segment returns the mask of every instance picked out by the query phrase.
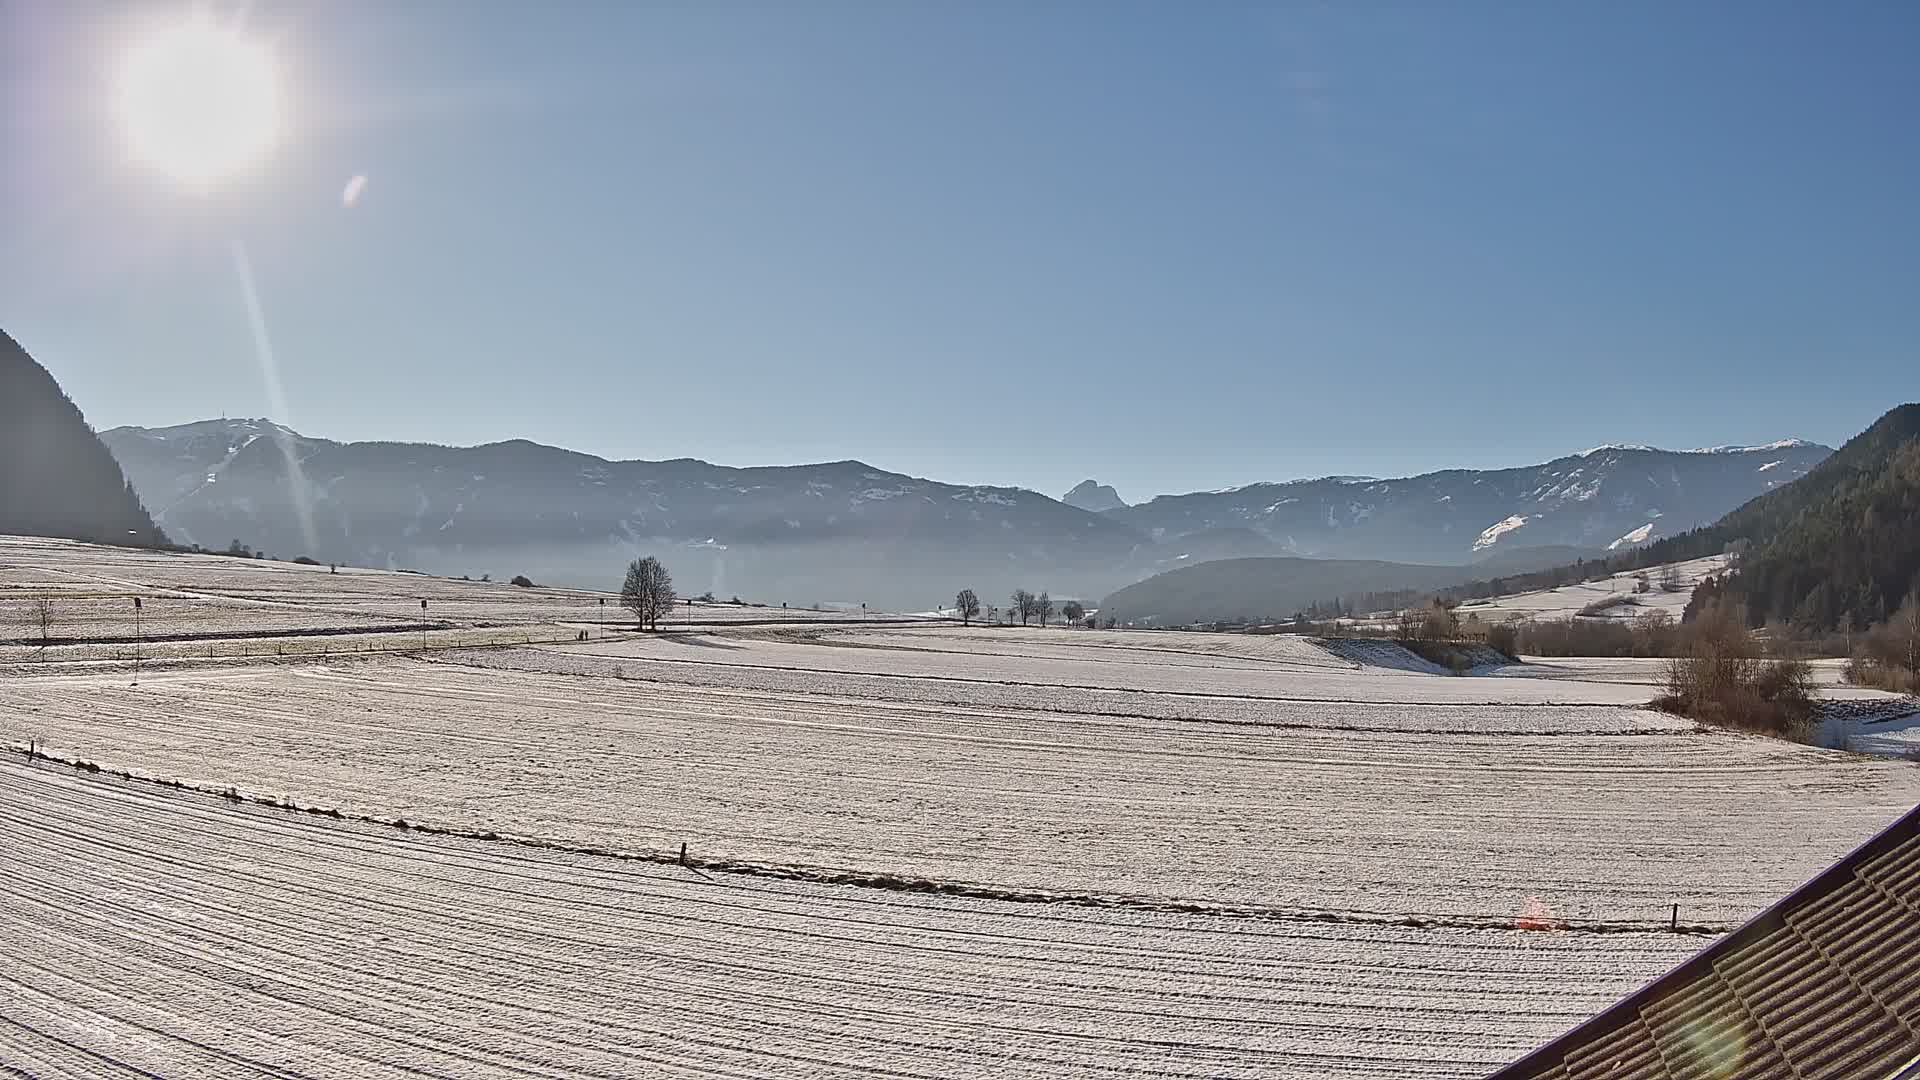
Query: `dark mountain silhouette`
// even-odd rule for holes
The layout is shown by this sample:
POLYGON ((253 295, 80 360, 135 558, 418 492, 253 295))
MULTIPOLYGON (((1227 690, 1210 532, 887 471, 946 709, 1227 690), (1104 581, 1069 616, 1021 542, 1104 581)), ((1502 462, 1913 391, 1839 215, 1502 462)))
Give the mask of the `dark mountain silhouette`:
POLYGON ((165 538, 145 510, 115 460, 50 374, 5 332, 0 332, 0 533, 47 536, 147 546, 165 543, 165 538))

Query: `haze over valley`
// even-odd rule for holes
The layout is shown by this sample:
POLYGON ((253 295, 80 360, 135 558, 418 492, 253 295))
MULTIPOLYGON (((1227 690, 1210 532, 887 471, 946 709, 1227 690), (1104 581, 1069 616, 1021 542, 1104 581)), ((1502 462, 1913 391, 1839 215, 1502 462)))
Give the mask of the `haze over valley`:
POLYGON ((857 461, 731 469, 694 460, 616 462, 519 440, 462 449, 409 443, 337 443, 262 420, 213 420, 162 428, 113 428, 101 435, 160 524, 180 542, 221 550, 233 541, 288 557, 477 577, 523 574, 557 584, 596 588, 635 553, 668 557, 685 588, 795 605, 851 603, 895 610, 930 610, 963 584, 996 598, 1022 586, 1095 601, 1133 580, 1211 559, 1288 555, 1465 567, 1498 558, 1505 569, 1537 569, 1584 554, 1622 549, 1709 523, 1751 497, 1792 481, 1832 451, 1800 440, 1679 452, 1639 447, 1600 447, 1535 466, 1493 471, 1447 470, 1399 480, 1334 477, 1159 497, 1095 512, 1019 488, 954 485, 902 475, 857 461))

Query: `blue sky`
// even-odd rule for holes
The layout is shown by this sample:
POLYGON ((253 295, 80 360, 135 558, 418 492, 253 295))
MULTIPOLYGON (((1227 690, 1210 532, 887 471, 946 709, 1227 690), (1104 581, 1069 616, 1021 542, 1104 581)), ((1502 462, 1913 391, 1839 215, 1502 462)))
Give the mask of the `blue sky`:
POLYGON ((279 56, 289 111, 283 141, 257 169, 197 194, 130 162, 107 103, 117 57, 187 5, 0 0, 0 324, 48 366, 98 427, 271 412, 230 250, 245 245, 295 426, 315 436, 477 443, 520 436, 615 457, 698 457, 735 465, 856 458, 921 476, 1059 491, 1093 475, 1130 497, 1328 473, 1383 474, 1529 463, 1612 440, 1684 447, 1801 436, 1836 444, 1920 388, 1920 127, 1920 4, 1774 3, 766 3, 252 3, 246 22, 279 56), (350 209, 340 192, 357 173, 366 187, 350 209))

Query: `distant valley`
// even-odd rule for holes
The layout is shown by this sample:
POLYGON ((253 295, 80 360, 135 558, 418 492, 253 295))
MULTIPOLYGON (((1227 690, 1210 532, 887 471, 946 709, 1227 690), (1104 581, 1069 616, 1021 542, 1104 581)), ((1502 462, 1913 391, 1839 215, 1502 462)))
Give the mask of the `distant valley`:
POLYGON ((1465 565, 1504 554, 1530 565, 1524 549, 1559 549, 1556 555, 1630 547, 1709 522, 1751 498, 1798 477, 1832 451, 1795 439, 1759 446, 1681 452, 1608 446, 1534 466, 1492 471, 1448 470, 1399 480, 1335 477, 1157 497, 1129 507, 1112 488, 1090 480, 1059 500, 1019 488, 951 485, 857 462, 735 468, 694 460, 616 461, 520 440, 463 448, 411 443, 344 443, 306 435, 264 420, 221 419, 162 428, 120 427, 100 434, 156 521, 177 541, 222 550, 233 540, 278 555, 469 576, 526 574, 538 581, 609 588, 623 560, 652 551, 667 560, 681 590, 804 606, 825 602, 921 611, 946 602, 958 587, 973 587, 990 602, 1021 586, 1097 602, 1114 590, 1164 571, 1218 559, 1293 556, 1465 565))

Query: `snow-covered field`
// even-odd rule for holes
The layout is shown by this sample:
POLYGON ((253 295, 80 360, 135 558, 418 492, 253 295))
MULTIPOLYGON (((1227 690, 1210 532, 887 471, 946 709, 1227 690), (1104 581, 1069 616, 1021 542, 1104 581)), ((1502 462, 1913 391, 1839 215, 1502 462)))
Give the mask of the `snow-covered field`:
POLYGON ((37 1076, 866 1076, 1473 1077, 1543 1041, 1757 911, 1920 801, 1920 765, 1720 732, 1635 707, 1652 695, 1643 662, 1573 661, 1456 678, 1341 657, 1305 638, 744 620, 699 632, 635 635, 599 623, 597 597, 422 578, 0 540, 0 597, 48 581, 234 604, 233 638, 173 641, 166 661, 137 673, 105 644, 0 652, 0 741, 54 757, 0 756, 0 1066, 37 1076), (251 639, 283 618, 388 617, 419 601, 470 607, 408 656, 410 632, 251 639), (1690 932, 1665 933, 1673 903, 1690 932))
MULTIPOLYGON (((723 647, 712 662, 661 666, 624 656, 625 675, 594 665, 598 677, 551 673, 547 658, 610 661, 575 649, 480 650, 474 664, 412 660, 163 673, 130 687, 121 675, 16 680, 5 736, 103 764, 381 815, 651 851, 694 850, 733 858, 1061 892, 1148 896, 1315 912, 1502 920, 1534 896, 1568 917, 1612 923, 1657 922, 1675 900, 1696 920, 1728 923, 1750 914, 1920 798, 1920 770, 1758 738, 1700 733, 1665 715, 1628 709, 1266 701, 1215 720, 1203 700, 1182 720, 1141 717, 1125 691, 1098 695, 1072 714, 1028 707, 1023 688, 972 683, 950 703, 917 702, 823 686, 754 687, 757 670, 727 667, 723 647)), ((1377 676, 1446 685, 1477 680, 1377 676)))
MULTIPOLYGON (((189 555, 106 548, 66 541, 0 536, 0 643, 0 662, 16 658, 44 637, 98 644, 211 640, 252 635, 278 636, 413 633, 422 625, 468 630, 541 625, 604 628, 632 624, 614 594, 441 578, 402 572, 318 566, 211 555, 189 555), (38 600, 51 605, 44 635, 35 614, 38 600), (133 598, 142 600, 137 621, 133 598)), ((675 609, 665 625, 679 628, 798 623, 883 625, 926 621, 902 616, 735 605, 689 602, 675 609)), ((87 656, 131 656, 131 649, 105 650, 95 647, 87 656)))
POLYGON ((1362 701, 1419 706, 1441 704, 1637 704, 1649 699, 1643 688, 1582 681, 1439 678, 1345 660, 1303 638, 1126 632, 1107 634, 1138 643, 1127 647, 1079 646, 1090 631, 985 630, 986 642, 956 636, 957 649, 929 645, 932 635, 907 631, 896 635, 850 634, 804 628, 800 631, 717 636, 605 638, 562 650, 570 655, 603 657, 609 662, 640 661, 879 679, 990 683, 1008 686, 1185 695, 1277 701, 1362 701), (1246 652, 1181 649, 1181 639, 1229 639, 1246 652))
POLYGON ((339 822, 10 760, 0 766, 0 1008, 0 1065, 25 1075, 271 1078, 870 1077, 1466 1077, 1480 1074, 1670 966, 1703 943, 1699 936, 1288 923, 1115 908, 1063 907, 768 880, 339 822))
POLYGON ((1579 615, 1586 608, 1597 603, 1613 602, 1594 617, 1629 619, 1660 610, 1678 621, 1699 582, 1726 569, 1726 556, 1709 557, 1671 564, 1677 579, 1678 591, 1667 592, 1661 588, 1664 566, 1641 571, 1619 573, 1598 581, 1464 602, 1455 611, 1463 619, 1472 614, 1487 622, 1503 622, 1518 618, 1561 619, 1579 615), (1635 593, 1642 575, 1651 585, 1650 591, 1635 593))

